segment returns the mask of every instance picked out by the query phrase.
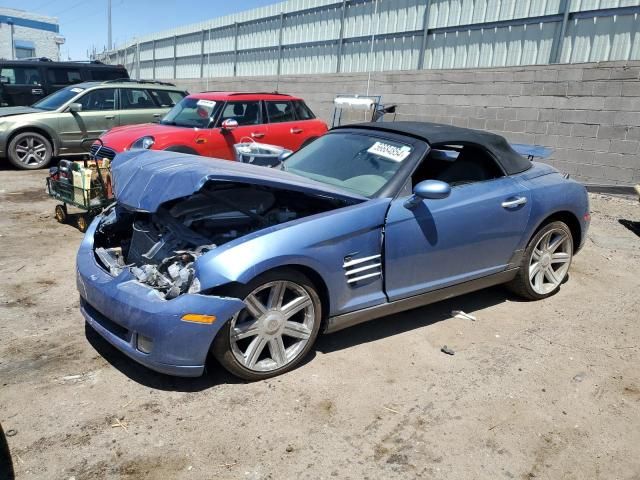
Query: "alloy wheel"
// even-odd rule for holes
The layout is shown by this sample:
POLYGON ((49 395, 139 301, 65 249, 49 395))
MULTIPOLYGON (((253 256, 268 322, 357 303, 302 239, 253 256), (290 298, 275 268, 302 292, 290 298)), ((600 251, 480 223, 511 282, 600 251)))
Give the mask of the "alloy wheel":
POLYGON ((566 231, 559 229, 552 229, 542 236, 535 246, 532 252, 529 265, 529 278, 530 284, 534 291, 541 295, 547 294, 555 289, 561 284, 568 272, 572 258, 572 242, 570 236, 566 231))
POLYGON ((290 281, 278 280, 261 285, 250 293, 244 300, 247 307, 232 318, 229 332, 232 353, 237 361, 247 369, 257 372, 269 372, 284 367, 297 359, 305 349, 314 331, 315 314, 314 305, 309 292, 302 286, 290 281))
POLYGON ((37 137, 33 136, 25 136, 15 145, 15 153, 18 161, 23 164, 31 167, 43 165, 47 162, 47 145, 37 137))

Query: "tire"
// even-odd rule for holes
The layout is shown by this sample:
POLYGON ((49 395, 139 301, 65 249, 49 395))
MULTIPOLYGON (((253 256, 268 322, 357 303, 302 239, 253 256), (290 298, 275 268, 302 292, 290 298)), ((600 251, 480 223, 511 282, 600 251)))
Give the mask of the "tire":
POLYGON ((60 223, 66 223, 67 219, 67 210, 65 205, 61 204, 55 206, 55 219, 60 223))
POLYGON ((20 133, 11 139, 8 148, 8 158, 11 164, 20 169, 33 170, 46 167, 51 161, 53 154, 53 149, 50 141, 45 137, 38 133, 29 131, 20 133))
POLYGON ((87 229, 90 222, 90 219, 87 214, 79 214, 76 219, 76 225, 79 231, 83 233, 86 232, 87 229))
POLYGON ((301 362, 311 349, 318 335, 322 319, 322 305, 315 286, 307 277, 292 269, 281 269, 262 274, 247 284, 232 287, 223 294, 247 301, 250 296, 253 300, 249 302, 252 307, 245 308, 228 321, 220 330, 213 343, 211 351, 222 366, 235 376, 251 381, 261 380, 279 375, 293 369, 301 362), (284 312, 289 305, 289 312, 284 312), (289 317, 284 316, 294 311, 289 317))
POLYGON ((508 288, 518 295, 528 300, 540 300, 553 295, 559 291, 561 285, 566 279, 571 263, 573 255, 573 241, 570 229, 564 222, 556 221, 542 226, 531 239, 525 250, 517 276, 507 284, 508 288))

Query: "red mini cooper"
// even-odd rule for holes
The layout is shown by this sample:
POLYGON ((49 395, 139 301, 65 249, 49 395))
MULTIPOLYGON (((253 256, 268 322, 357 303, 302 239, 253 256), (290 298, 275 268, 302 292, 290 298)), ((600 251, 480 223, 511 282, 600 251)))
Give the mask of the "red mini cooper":
MULTIPOLYGON (((100 156, 109 156, 127 150, 136 148, 173 151, 231 160, 235 159, 234 144, 252 141, 280 146, 295 151, 325 133, 328 127, 323 121, 318 120, 302 99, 285 94, 271 93, 205 92, 186 96, 169 111, 159 123, 132 125, 113 128, 101 136, 104 147, 100 150, 100 156)), ((96 153, 99 145, 93 144, 92 153, 96 153)))

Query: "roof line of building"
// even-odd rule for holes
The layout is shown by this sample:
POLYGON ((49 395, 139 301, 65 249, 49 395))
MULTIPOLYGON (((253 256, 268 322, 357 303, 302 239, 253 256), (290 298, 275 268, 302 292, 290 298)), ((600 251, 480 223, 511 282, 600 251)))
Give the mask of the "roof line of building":
POLYGON ((59 33, 59 25, 52 23, 40 21, 27 19, 18 17, 13 17, 5 15, 0 15, 0 23, 8 24, 12 24, 18 26, 35 29, 48 31, 56 33, 59 33))

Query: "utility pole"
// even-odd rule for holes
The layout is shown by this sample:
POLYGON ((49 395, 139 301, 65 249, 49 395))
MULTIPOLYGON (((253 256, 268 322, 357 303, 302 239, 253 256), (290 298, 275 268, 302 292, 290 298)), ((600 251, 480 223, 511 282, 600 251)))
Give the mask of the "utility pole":
POLYGON ((112 1, 108 0, 108 43, 107 47, 109 51, 113 48, 112 41, 112 1))

